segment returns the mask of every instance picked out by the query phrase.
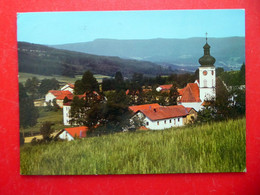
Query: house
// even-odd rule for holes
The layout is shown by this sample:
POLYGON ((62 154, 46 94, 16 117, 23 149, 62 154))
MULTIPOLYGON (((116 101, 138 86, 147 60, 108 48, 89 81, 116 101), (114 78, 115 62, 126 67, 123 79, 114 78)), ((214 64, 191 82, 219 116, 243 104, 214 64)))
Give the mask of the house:
POLYGON ((145 124, 144 126, 149 129, 154 130, 162 130, 168 128, 180 126, 184 125, 186 120, 186 116, 189 114, 187 110, 184 106, 180 105, 177 105, 173 106, 161 106, 157 108, 151 108, 137 111, 136 116, 140 118, 143 118, 145 124))
MULTIPOLYGON (((73 95, 68 97, 69 101, 70 102, 64 103, 62 104, 63 112, 63 124, 67 126, 67 125, 71 125, 70 121, 71 119, 71 113, 70 115, 71 105, 72 101, 75 96, 79 97, 79 99, 86 98, 86 93, 82 94, 84 95, 73 95)), ((93 93, 96 97, 98 99, 102 98, 101 97, 96 91, 93 91, 93 93)), ((72 124, 75 125, 77 124, 72 124)))
POLYGON ((167 91, 171 91, 170 90, 173 85, 171 84, 167 85, 161 85, 158 87, 156 89, 157 92, 167 91))
POLYGON ((79 126, 81 127, 77 127, 65 128, 59 132, 56 136, 57 137, 59 137, 61 139, 70 141, 75 139, 76 138, 82 138, 86 137, 86 135, 88 128, 85 126, 79 126))
POLYGON ((74 91, 74 84, 69 83, 67 84, 61 88, 61 91, 70 91, 72 94, 74 91))
POLYGON ((186 109, 188 112, 188 114, 184 122, 185 124, 189 124, 194 122, 197 118, 197 114, 198 115, 196 110, 193 108, 186 107, 186 109))
POLYGON ((51 106, 52 104, 53 106, 53 100, 56 99, 57 106, 58 105, 61 109, 63 106, 63 101, 66 96, 69 100, 72 100, 73 98, 73 94, 69 91, 53 90, 49 90, 47 94, 45 96, 45 106, 47 106, 49 102, 51 106))

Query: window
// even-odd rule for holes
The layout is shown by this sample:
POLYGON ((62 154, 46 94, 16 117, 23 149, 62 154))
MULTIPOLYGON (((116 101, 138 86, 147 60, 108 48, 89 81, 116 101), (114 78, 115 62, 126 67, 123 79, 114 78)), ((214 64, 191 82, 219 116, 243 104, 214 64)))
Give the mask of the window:
POLYGON ((146 122, 147 127, 149 124, 149 122, 146 122))
POLYGON ((166 125, 166 120, 164 122, 166 125))
POLYGON ((170 118, 169 123, 171 123, 171 119, 170 118))
POLYGON ((159 121, 157 121, 157 125, 159 125, 159 121))
POLYGON ((212 69, 212 75, 214 75, 214 71, 212 69))
POLYGON ((180 120, 180 118, 178 118, 178 123, 180 120))

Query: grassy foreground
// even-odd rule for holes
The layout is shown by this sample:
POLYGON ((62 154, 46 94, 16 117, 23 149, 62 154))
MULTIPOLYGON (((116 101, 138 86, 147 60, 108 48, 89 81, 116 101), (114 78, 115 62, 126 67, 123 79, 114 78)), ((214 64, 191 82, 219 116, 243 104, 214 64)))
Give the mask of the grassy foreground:
POLYGON ((21 174, 38 175, 60 175, 83 174, 138 174, 161 173, 189 173, 212 172, 240 172, 244 170, 246 165, 245 143, 246 125, 245 119, 239 119, 199 126, 195 126, 171 129, 162 131, 130 132, 83 139, 69 142, 55 142, 45 145, 39 145, 35 146, 27 145, 21 147, 21 154, 20 158, 21 168, 21 174))

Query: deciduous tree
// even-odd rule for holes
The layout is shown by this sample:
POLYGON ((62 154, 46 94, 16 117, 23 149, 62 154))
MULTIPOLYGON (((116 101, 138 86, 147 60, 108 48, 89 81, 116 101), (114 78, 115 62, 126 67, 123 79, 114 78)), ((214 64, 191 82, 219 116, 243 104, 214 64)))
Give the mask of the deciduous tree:
POLYGON ((24 127, 32 126, 36 125, 37 121, 37 119, 39 116, 38 110, 34 105, 33 99, 27 95, 26 89, 25 88, 22 83, 19 83, 19 97, 20 111, 19 109, 20 115, 20 126, 26 128, 24 127))

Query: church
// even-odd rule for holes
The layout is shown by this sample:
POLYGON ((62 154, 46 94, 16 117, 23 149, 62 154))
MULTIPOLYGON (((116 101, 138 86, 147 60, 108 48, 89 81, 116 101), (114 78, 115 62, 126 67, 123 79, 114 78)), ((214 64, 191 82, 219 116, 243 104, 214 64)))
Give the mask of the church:
POLYGON ((207 37, 206 39, 206 43, 203 48, 204 50, 204 54, 199 60, 200 65, 199 70, 199 81, 196 80, 194 83, 188 83, 187 86, 180 91, 180 97, 178 103, 178 105, 182 105, 185 107, 189 107, 193 108, 197 111, 201 110, 205 101, 208 100, 214 100, 216 97, 216 72, 214 64, 216 60, 215 59, 215 58, 210 55, 210 46, 207 41, 207 37))
MULTIPOLYGON (((216 72, 214 64, 216 60, 210 54, 210 46, 208 43, 206 37, 206 43, 203 48, 204 50, 204 54, 199 60, 200 65, 199 70, 199 80, 197 80, 193 83, 188 83, 184 89, 178 89, 179 95, 177 102, 178 105, 172 106, 166 106, 154 105, 150 104, 146 105, 133 106, 129 107, 135 114, 138 118, 143 118, 145 124, 145 128, 153 130, 161 130, 173 127, 182 126, 190 122, 191 117, 196 118, 197 112, 203 108, 207 100, 214 100, 216 97, 216 72)), ((172 86, 165 86, 167 85, 158 87, 158 91, 168 90, 165 88, 169 88, 172 86)))

